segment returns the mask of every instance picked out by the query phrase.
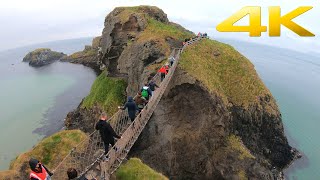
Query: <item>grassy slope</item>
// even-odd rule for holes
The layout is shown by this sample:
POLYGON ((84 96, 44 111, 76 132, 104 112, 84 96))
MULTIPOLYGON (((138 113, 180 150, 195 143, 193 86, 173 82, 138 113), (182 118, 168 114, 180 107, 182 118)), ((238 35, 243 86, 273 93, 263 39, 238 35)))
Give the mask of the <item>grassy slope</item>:
POLYGON ((210 91, 215 92, 222 96, 226 103, 230 102, 236 105, 247 107, 251 104, 257 102, 259 96, 263 96, 270 93, 258 76, 253 66, 250 61, 240 54, 234 48, 229 45, 212 40, 203 40, 193 45, 189 46, 181 56, 181 62, 180 60, 181 67, 204 84, 210 91), (214 56, 214 52, 219 52, 220 56, 214 56))
MULTIPOLYGON (((27 163, 31 157, 37 158, 39 160, 44 164, 50 169, 58 165, 60 161, 64 158, 75 145, 86 138, 86 134, 79 130, 64 130, 66 131, 61 131, 40 141, 33 149, 28 152, 24 153, 20 155, 11 163, 9 171, 0 172, 0 179, 6 179, 3 177, 8 177, 12 176, 16 173, 21 171, 21 169, 25 164, 27 168, 28 167, 27 163)), ((28 169, 27 172, 20 172, 23 173, 28 173, 29 171, 28 169)))
POLYGON ((183 41, 184 39, 189 38, 194 36, 195 35, 189 32, 185 31, 184 31, 175 26, 171 24, 167 24, 156 20, 146 14, 147 11, 152 11, 156 12, 160 11, 157 7, 153 6, 135 6, 133 7, 121 7, 122 12, 118 15, 117 15, 120 19, 122 23, 125 23, 129 18, 131 14, 137 14, 141 16, 146 18, 148 22, 147 25, 146 29, 139 35, 137 43, 141 43, 151 41, 151 40, 156 42, 160 45, 158 46, 163 49, 163 51, 167 53, 166 55, 168 56, 170 52, 170 49, 169 44, 166 43, 166 38, 171 38, 177 40, 183 41))
POLYGON ((135 158, 131 158, 129 161, 122 165, 120 167, 117 171, 116 174, 116 179, 119 180, 166 180, 169 178, 167 178, 161 174, 155 171, 143 163, 142 162, 140 159, 135 158))
POLYGON ((229 150, 237 151, 239 154, 239 159, 242 160, 246 158, 248 158, 255 159, 255 158, 250 152, 243 144, 243 143, 239 137, 234 135, 230 135, 227 139, 228 144, 228 147, 232 148, 229 150))
POLYGON ((96 104, 109 114, 111 115, 117 111, 118 109, 117 107, 121 104, 122 104, 125 99, 125 95, 126 83, 124 80, 107 77, 105 72, 102 72, 98 77, 93 84, 91 88, 90 94, 84 99, 82 106, 82 108, 90 108, 96 104))
POLYGON ((89 49, 91 50, 86 50, 77 52, 72 54, 69 56, 68 55, 68 59, 76 59, 88 57, 94 56, 93 57, 97 55, 97 51, 94 49, 89 49))
POLYGON ((158 21, 152 18, 148 18, 148 25, 146 28, 139 37, 138 42, 145 42, 153 40, 154 41, 158 42, 158 43, 164 52, 167 52, 168 57, 171 51, 170 47, 168 43, 166 43, 166 38, 171 38, 182 41, 187 38, 193 37, 194 35, 188 32, 184 31, 183 31, 175 26, 170 24, 166 24, 158 21))

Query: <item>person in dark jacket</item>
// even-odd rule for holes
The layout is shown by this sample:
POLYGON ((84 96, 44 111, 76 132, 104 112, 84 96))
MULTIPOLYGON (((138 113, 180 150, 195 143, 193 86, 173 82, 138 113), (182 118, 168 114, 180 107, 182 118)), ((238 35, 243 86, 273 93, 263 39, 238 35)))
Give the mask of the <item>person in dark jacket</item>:
POLYGON ((31 171, 29 176, 30 180, 50 180, 53 173, 48 170, 45 166, 40 163, 37 159, 32 158, 29 160, 29 164, 31 171))
POLYGON ((128 114, 132 122, 133 122, 136 116, 136 112, 140 111, 139 110, 139 109, 131 96, 130 97, 129 95, 128 100, 124 106, 125 107, 120 108, 123 110, 128 109, 128 114))
MULTIPOLYGON (((109 150, 109 145, 110 143, 113 147, 115 145, 115 141, 114 138, 121 139, 119 138, 123 138, 122 137, 116 134, 116 133, 109 123, 108 121, 107 123, 107 117, 106 113, 102 113, 100 119, 97 123, 95 127, 96 130, 98 130, 104 143, 105 150, 105 154, 107 154, 109 150)), ((115 146, 115 150, 117 151, 118 150, 115 146)), ((107 157, 106 157, 107 159, 109 158, 107 157)))
POLYGON ((152 96, 153 94, 153 93, 157 87, 158 88, 160 87, 152 80, 151 80, 148 85, 151 91, 152 91, 152 96))
POLYGON ((141 92, 138 92, 138 93, 134 99, 134 100, 137 105, 139 109, 139 111, 141 111, 147 103, 148 102, 143 96, 142 98, 141 92))

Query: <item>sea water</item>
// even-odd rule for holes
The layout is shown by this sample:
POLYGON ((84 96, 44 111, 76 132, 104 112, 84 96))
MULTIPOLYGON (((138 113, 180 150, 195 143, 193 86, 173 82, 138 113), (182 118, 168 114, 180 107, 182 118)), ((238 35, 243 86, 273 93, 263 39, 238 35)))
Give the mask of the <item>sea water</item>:
POLYGON ((4 170, 8 168, 10 161, 14 159, 17 155, 30 149, 45 136, 50 135, 58 131, 63 127, 66 114, 76 108, 84 97, 87 95, 96 76, 95 72, 89 68, 80 65, 58 62, 39 68, 30 67, 27 63, 22 62, 23 57, 29 52, 37 48, 50 48, 55 51, 65 52, 69 54, 73 52, 82 50, 85 45, 91 44, 92 38, 82 38, 84 39, 66 40, 29 46, 0 52, 0 170, 4 170))

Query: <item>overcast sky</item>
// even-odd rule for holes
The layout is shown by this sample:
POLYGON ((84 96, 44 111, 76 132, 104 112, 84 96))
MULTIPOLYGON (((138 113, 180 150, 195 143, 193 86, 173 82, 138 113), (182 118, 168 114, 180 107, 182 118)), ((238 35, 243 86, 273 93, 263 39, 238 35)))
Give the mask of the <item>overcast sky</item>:
MULTIPOLYGON (((311 51, 320 52, 320 8, 319 1, 313 0, 246 0, 237 1, 233 0, 196 0, 191 1, 187 0, 0 0, 0 22, 1 26, 0 31, 0 50, 8 49, 31 44, 56 40, 69 39, 83 37, 91 37, 101 35, 105 16, 115 7, 120 6, 145 5, 154 5, 159 7, 167 13, 170 20, 178 23, 195 32, 207 32, 212 37, 236 39, 261 43, 293 49, 301 51, 311 51), (314 8, 294 20, 296 22, 316 35, 316 37, 300 37, 284 27, 282 27, 282 32, 281 37, 268 37, 268 33, 263 33, 263 37, 249 37, 248 33, 225 33, 217 32, 215 28, 217 24, 245 6, 261 6, 263 19, 262 24, 268 26, 268 6, 280 6, 283 15, 300 6, 312 6, 314 8)), ((244 19, 239 23, 244 25, 249 22, 244 19)))

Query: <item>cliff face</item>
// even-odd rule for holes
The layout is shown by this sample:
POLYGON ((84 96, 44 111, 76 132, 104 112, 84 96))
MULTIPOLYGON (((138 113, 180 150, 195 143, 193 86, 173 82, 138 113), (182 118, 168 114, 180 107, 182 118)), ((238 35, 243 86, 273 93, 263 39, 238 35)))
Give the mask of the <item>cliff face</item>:
POLYGON ((155 169, 165 174, 171 179, 245 179, 249 177, 253 179, 273 179, 287 165, 293 160, 294 154, 285 137, 280 113, 274 99, 257 75, 252 64, 244 57, 229 46, 210 40, 203 40, 187 48, 181 57, 180 63, 168 90, 160 102, 156 110, 132 151, 130 155, 138 157, 155 169))
MULTIPOLYGON (((169 86, 152 117, 131 152, 131 156, 139 157, 147 164, 172 179, 247 179, 273 179, 287 165, 292 161, 294 155, 284 135, 280 112, 271 94, 260 79, 249 61, 230 46, 211 40, 203 40, 186 49, 182 56, 177 70, 169 86)), ((114 111, 113 107, 120 104, 125 95, 130 96, 134 95, 170 54, 171 48, 180 46, 184 39, 194 35, 177 24, 169 22, 164 12, 156 7, 140 6, 136 7, 117 8, 106 17, 105 24, 100 43, 102 54, 100 59, 107 69, 99 76, 89 95, 77 109, 69 114, 66 120, 66 126, 70 129, 79 128, 87 132, 92 132, 94 124, 102 110, 107 112, 111 115, 114 111), (125 94, 115 94, 114 92, 124 91, 123 86, 118 87, 113 83, 119 80, 127 85, 125 94)))
POLYGON ((209 93, 209 90, 200 82, 179 68, 174 75, 175 77, 164 97, 160 102, 156 110, 132 151, 132 155, 140 158, 152 167, 168 176, 171 179, 241 179, 242 176, 259 179, 271 179, 272 175, 268 168, 260 164, 252 153, 244 146, 239 138, 232 135, 232 115, 227 107, 219 95, 215 93, 209 93))
MULTIPOLYGON (((132 96, 136 94, 143 83, 147 82, 148 77, 153 74, 170 53, 172 47, 180 47, 184 39, 194 35, 180 26, 168 21, 166 14, 160 8, 149 6, 139 6, 137 7, 124 7, 116 8, 105 18, 105 26, 101 38, 100 45, 102 53, 99 60, 107 67, 101 76, 108 76, 109 81, 114 81, 121 79, 127 83, 126 96, 132 96)), ((99 115, 102 110, 106 111, 110 113, 114 113, 111 106, 104 106, 105 101, 113 88, 110 89, 106 88, 92 89, 90 94, 106 94, 106 96, 102 97, 102 101, 96 102, 89 106, 80 105, 76 110, 68 114, 66 121, 66 126, 70 129, 79 128, 88 132, 93 131, 92 127, 88 128, 82 126, 82 124, 94 124, 99 115)), ((116 107, 122 103, 118 101, 119 104, 114 106, 116 107)))
POLYGON ((23 59, 23 62, 29 62, 30 67, 31 66, 38 67, 46 65, 54 62, 55 61, 59 60, 67 55, 61 52, 51 51, 51 49, 45 48, 40 48, 28 53, 23 59))

